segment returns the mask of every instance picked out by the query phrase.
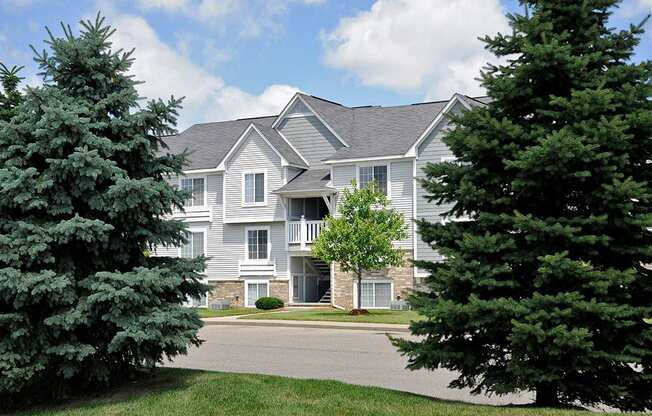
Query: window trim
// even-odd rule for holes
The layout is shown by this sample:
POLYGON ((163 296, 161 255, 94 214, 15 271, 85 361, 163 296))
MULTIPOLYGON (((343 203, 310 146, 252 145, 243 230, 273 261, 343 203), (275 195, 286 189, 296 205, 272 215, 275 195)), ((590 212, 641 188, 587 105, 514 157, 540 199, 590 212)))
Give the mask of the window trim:
MULTIPOLYGON (((241 207, 257 207, 266 206, 268 202, 267 192, 268 186, 268 176, 267 169, 261 169, 257 170, 248 170, 242 171, 241 176, 241 207), (263 202, 259 202, 247 203, 245 199, 245 180, 246 176, 251 174, 263 174, 264 176, 263 202)), ((254 199, 255 197, 255 176, 254 178, 254 199)))
POLYGON ((182 186, 182 179, 203 179, 204 184, 204 188, 203 192, 204 196, 203 201, 203 205, 199 206, 190 206, 186 207, 185 204, 182 210, 187 212, 196 211, 208 211, 208 200, 207 185, 208 179, 207 181, 208 175, 179 175, 177 179, 179 189, 183 189, 182 186))
MULTIPOLYGON (((196 306, 196 308, 208 308, 209 304, 209 299, 208 299, 210 291, 206 291, 204 295, 205 301, 204 303, 198 306, 196 306)), ((188 300, 184 300, 181 305, 188 308, 195 307, 190 304, 188 300)), ((202 279, 201 282, 202 284, 206 284, 209 282, 205 279, 202 279)))
POLYGON ((244 228, 244 262, 250 264, 267 264, 271 263, 271 226, 249 226, 244 228), (256 230, 267 230, 267 259, 249 259, 248 234, 249 231, 253 231, 256 230))
MULTIPOLYGON (((387 279, 372 279, 366 278, 368 279, 363 278, 361 281, 362 284, 371 283, 390 284, 390 305, 386 307, 379 307, 375 306, 371 307, 362 307, 365 309, 391 309, 391 302, 395 302, 394 289, 394 284, 393 280, 387 279)), ((357 289, 358 282, 356 278, 353 283, 353 304, 356 308, 358 304, 358 287, 357 289)))
MULTIPOLYGON (((244 297, 245 295, 244 304, 245 307, 251 307, 249 306, 248 306, 249 294, 248 284, 266 284, 266 296, 269 297, 270 291, 270 280, 256 279, 244 279, 244 297)), ((255 308, 255 303, 254 306, 255 308)))
POLYGON ((370 161, 372 162, 360 163, 356 164, 356 185, 357 189, 360 189, 360 169, 363 167, 368 167, 385 166, 387 169, 387 193, 386 197, 391 201, 391 162, 387 161, 386 162, 382 161, 370 161))
MULTIPOLYGON (((186 231, 192 233, 197 233, 202 232, 203 234, 203 243, 204 247, 203 254, 206 258, 207 254, 207 241, 208 227, 200 227, 194 226, 192 227, 188 227, 187 226, 186 231)), ((178 247, 178 257, 180 258, 185 258, 183 257, 182 257, 183 249, 183 245, 182 245, 178 247)))

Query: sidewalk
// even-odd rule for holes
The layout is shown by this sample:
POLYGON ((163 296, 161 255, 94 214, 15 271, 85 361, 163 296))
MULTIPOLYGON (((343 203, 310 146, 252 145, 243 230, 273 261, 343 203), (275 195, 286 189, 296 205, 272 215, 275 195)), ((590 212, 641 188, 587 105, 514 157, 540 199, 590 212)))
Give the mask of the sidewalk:
POLYGON ((205 326, 216 325, 279 327, 289 327, 327 329, 336 329, 359 330, 389 332, 409 332, 409 325, 397 324, 359 323, 323 321, 305 321, 283 320, 266 320, 258 319, 254 320, 238 319, 239 317, 248 315, 207 318, 202 319, 205 326))

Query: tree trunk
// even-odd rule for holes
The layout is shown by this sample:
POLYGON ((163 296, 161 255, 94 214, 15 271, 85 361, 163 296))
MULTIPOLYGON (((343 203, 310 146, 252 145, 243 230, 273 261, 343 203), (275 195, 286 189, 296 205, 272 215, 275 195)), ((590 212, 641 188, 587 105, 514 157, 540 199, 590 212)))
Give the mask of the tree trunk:
POLYGON ((559 407, 560 403, 556 386, 548 384, 541 384, 536 389, 536 394, 535 405, 543 407, 559 407))
POLYGON ((361 285, 362 275, 361 270, 358 266, 357 275, 358 280, 357 291, 358 291, 357 296, 358 306, 357 304, 357 309, 360 310, 362 309, 361 302, 361 293, 362 295, 361 285))

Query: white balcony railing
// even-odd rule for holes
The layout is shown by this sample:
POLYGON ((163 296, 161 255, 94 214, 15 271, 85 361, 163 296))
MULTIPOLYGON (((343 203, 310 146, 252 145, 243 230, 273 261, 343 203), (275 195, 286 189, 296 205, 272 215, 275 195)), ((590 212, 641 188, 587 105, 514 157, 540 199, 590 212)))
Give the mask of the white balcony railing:
POLYGON ((239 276, 274 276, 276 273, 276 265, 274 260, 267 262, 250 262, 239 260, 239 276))
POLYGON ((292 246, 297 246, 304 250, 308 244, 312 244, 318 237, 325 225, 324 221, 320 220, 306 220, 303 218, 299 221, 288 221, 287 225, 288 235, 288 244, 292 246))

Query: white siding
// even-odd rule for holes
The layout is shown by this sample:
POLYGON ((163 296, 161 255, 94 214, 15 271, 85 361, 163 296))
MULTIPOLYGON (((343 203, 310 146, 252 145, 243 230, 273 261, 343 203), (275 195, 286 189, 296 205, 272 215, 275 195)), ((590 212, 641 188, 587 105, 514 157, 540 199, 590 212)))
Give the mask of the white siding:
MULTIPOLYGON (((387 162, 377 161, 378 164, 387 163, 390 171, 389 173, 391 184, 390 199, 390 206, 403 214, 406 224, 408 236, 405 240, 397 241, 395 246, 405 249, 412 249, 412 199, 413 201, 412 192, 413 187, 412 180, 412 161, 387 162)), ((357 169, 356 165, 334 165, 332 172, 332 183, 340 195, 343 190, 351 187, 351 180, 356 179, 357 173, 357 169)))
POLYGON ((249 135, 227 162, 226 183, 226 203, 227 209, 225 219, 226 224, 233 221, 279 221, 284 220, 284 213, 282 205, 277 195, 271 192, 283 186, 283 169, 280 158, 270 146, 255 131, 251 131, 249 135), (242 191, 243 172, 266 170, 266 192, 267 202, 265 206, 244 207, 242 203, 243 196, 242 191))
POLYGON ((282 121, 279 127, 281 132, 293 145, 309 163, 311 167, 319 166, 323 165, 322 161, 332 155, 335 151, 343 146, 339 140, 321 123, 317 117, 311 116, 305 117, 297 117, 287 118, 282 121))
MULTIPOLYGON (((417 161, 416 172, 417 178, 421 179, 425 177, 423 169, 428 162, 436 163, 441 161, 441 157, 449 157, 454 156, 448 147, 441 141, 447 127, 446 122, 442 122, 422 143, 417 150, 418 157, 417 161)), ((437 205, 435 201, 429 202, 424 198, 426 192, 417 180, 417 219, 425 219, 431 222, 437 222, 441 221, 441 214, 452 208, 452 204, 437 205)), ((427 244, 417 234, 417 250, 416 257, 418 260, 439 261, 443 258, 427 244)))

